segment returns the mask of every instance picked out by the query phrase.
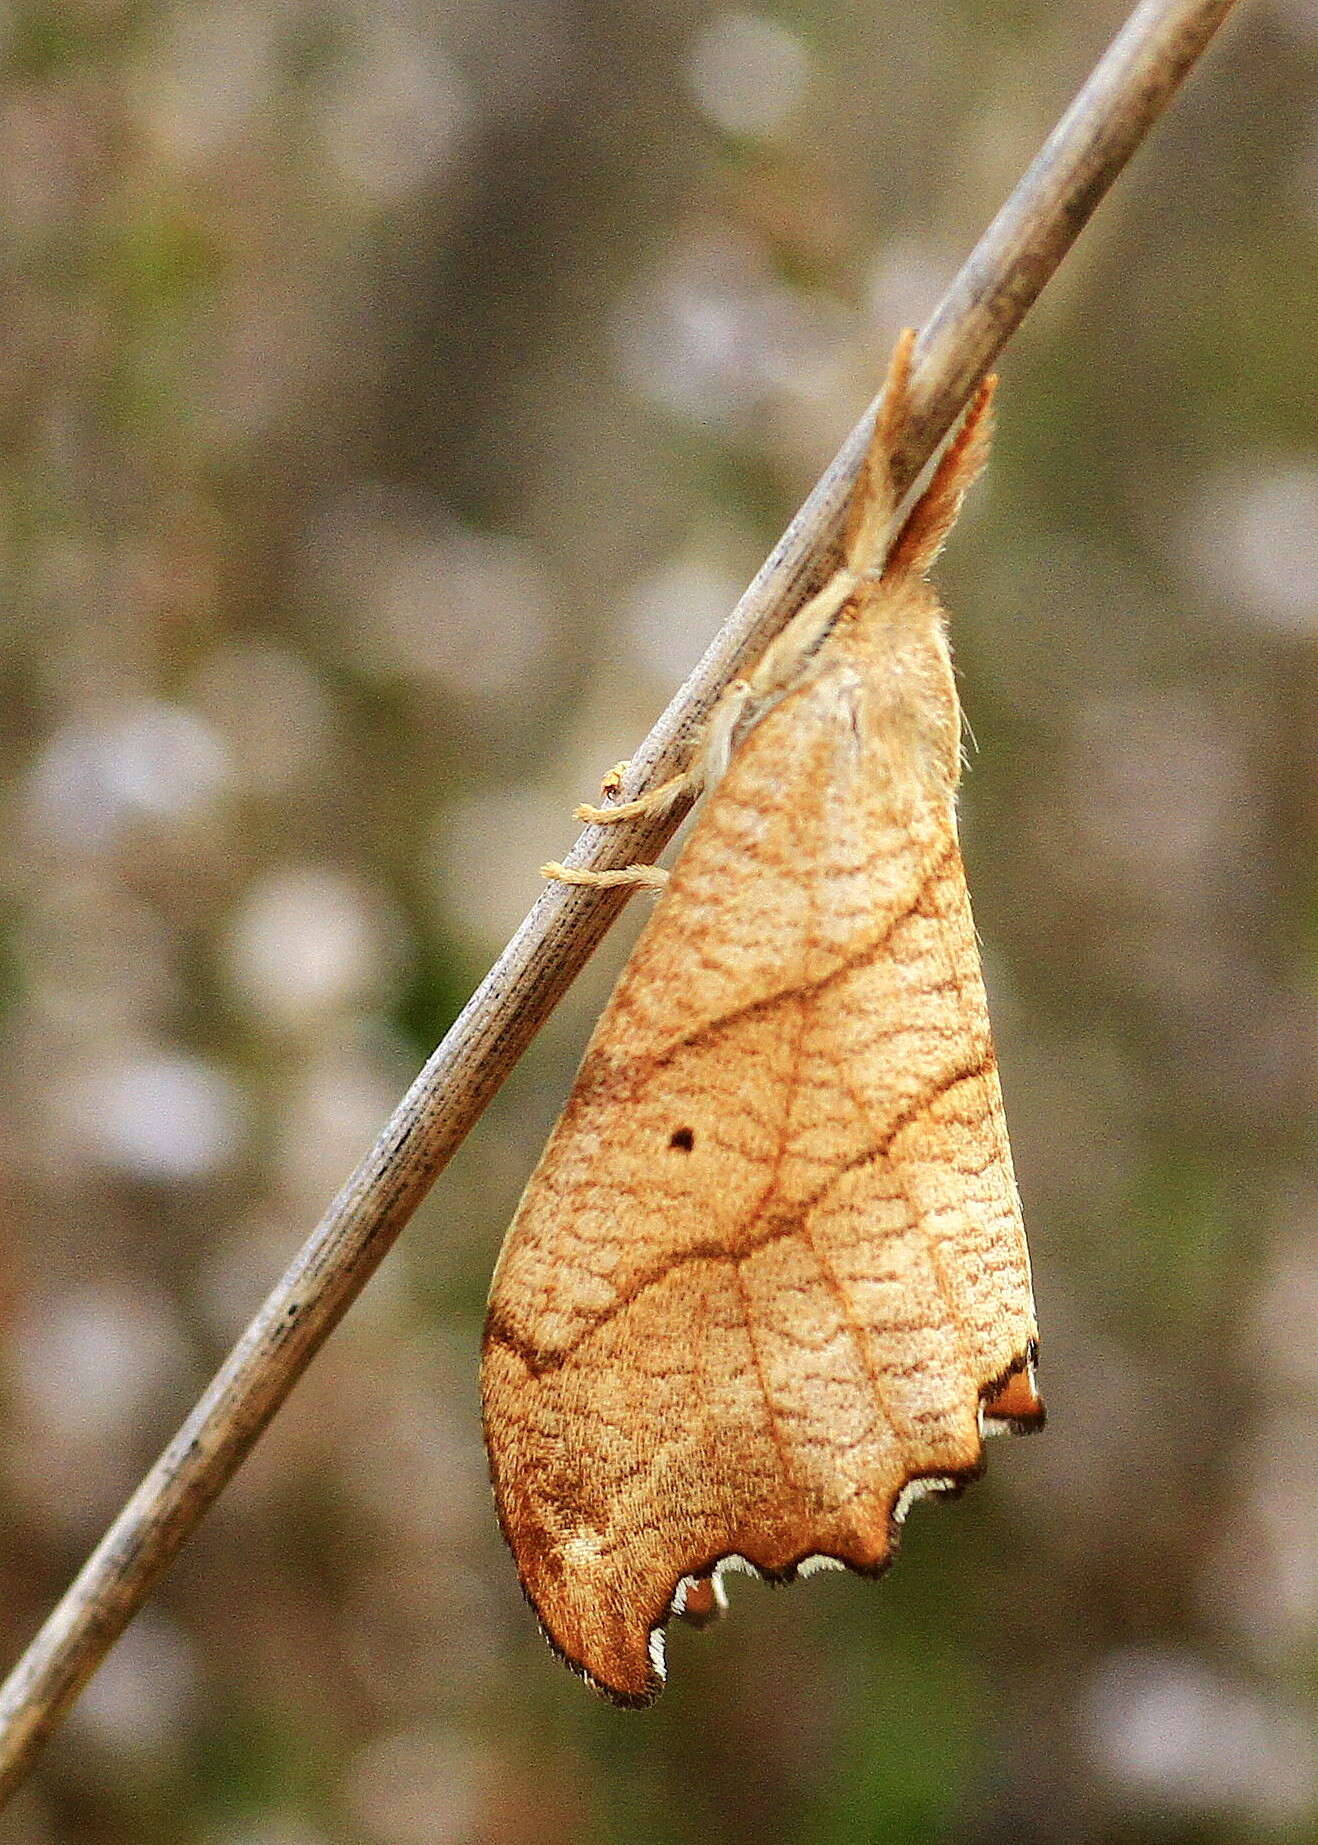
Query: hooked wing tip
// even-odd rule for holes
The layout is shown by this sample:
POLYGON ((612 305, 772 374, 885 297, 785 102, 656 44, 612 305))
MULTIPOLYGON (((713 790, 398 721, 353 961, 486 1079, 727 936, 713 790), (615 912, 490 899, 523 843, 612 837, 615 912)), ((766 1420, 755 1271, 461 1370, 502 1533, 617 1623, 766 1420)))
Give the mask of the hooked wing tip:
POLYGON ((1035 1376, 1038 1352, 1037 1343, 1032 1341, 1025 1354, 1013 1363, 1002 1376, 981 1392, 980 1411, 981 1424, 986 1434, 1002 1432, 1021 1433, 1035 1432, 1045 1425, 1046 1409, 1037 1391, 1035 1376))

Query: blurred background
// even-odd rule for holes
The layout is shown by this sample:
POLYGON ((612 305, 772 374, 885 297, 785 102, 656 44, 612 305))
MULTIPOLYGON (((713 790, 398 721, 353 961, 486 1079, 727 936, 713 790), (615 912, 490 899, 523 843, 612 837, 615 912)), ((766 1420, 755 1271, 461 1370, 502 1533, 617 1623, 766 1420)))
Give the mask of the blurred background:
MULTIPOLYGON (((644 733, 878 383, 895 330, 923 318, 1120 21, 1125 0, 771 0, 751 9, 659 0, 12 0, 0 15, 0 378, 3 611, 0 850, 4 1032, 0 1268, 0 1644, 14 1657, 329 1200, 575 833, 568 811, 644 733)), ((1049 1429, 992 1451, 990 1478, 958 1504, 915 1514, 898 1569, 880 1586, 832 1575, 783 1593, 737 1578, 721 1629, 671 1635, 669 1692, 641 1716, 598 1705, 543 1649, 496 1531, 479 1436, 475 1374, 483 1300, 498 1242, 644 905, 614 932, 255 1455, 91 1687, 4 1825, 16 1845, 529 1845, 1308 1840, 1318 1836, 1318 403, 1318 3, 1247 0, 1006 355, 997 453, 940 570, 976 742, 962 821, 1037 1276, 1049 1429)))

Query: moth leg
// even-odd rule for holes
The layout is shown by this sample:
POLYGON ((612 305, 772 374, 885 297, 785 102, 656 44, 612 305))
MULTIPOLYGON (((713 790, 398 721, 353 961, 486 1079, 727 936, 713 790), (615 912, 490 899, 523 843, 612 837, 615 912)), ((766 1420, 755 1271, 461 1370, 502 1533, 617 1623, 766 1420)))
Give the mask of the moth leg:
POLYGON ((644 888, 661 889, 668 883, 669 873, 665 868, 649 864, 635 864, 613 870, 599 871, 569 867, 559 862, 548 862, 540 867, 540 875, 548 880, 578 886, 601 888, 644 888))
POLYGON ((860 585, 861 578, 846 567, 838 569, 827 583, 798 610, 766 649, 749 676, 748 687, 756 699, 770 698, 798 684, 803 669, 833 625, 838 614, 860 585))
MULTIPOLYGON (((663 810, 682 797, 696 797, 706 785, 717 780, 726 768, 735 731, 752 691, 746 680, 735 680, 727 686, 714 708, 692 760, 686 769, 630 801, 602 807, 583 803, 574 808, 574 817, 586 824, 611 824, 645 817, 663 810)), ((605 792, 619 769, 629 765, 620 765, 605 778, 605 792)))
MULTIPOLYGON (((573 808, 573 817, 586 824, 604 825, 646 817, 666 807, 686 793, 698 793, 703 780, 698 761, 679 774, 652 788, 633 800, 604 806, 582 803, 573 808)), ((606 779, 602 792, 607 796, 611 791, 612 772, 606 779)))
POLYGON ((621 790, 622 784, 631 766, 630 759, 623 759, 614 764, 601 780, 600 787, 600 800, 607 800, 615 798, 621 790))

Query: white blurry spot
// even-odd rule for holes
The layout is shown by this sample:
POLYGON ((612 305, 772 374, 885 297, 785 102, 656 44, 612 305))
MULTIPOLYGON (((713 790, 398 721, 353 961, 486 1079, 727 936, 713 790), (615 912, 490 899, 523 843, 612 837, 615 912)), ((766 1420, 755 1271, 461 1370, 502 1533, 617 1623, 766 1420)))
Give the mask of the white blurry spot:
POLYGON ((331 870, 307 866, 275 873, 248 890, 228 928, 223 957, 232 986, 253 1010, 293 1027, 361 1005, 375 995, 382 982, 386 925, 380 906, 352 879, 331 870))
POLYGON ((400 1091, 400 1073, 390 1068, 378 1067, 358 1054, 340 1048, 304 1069, 301 1083, 285 1095, 278 1129, 280 1178, 290 1202, 311 1209, 333 1194, 361 1155, 366 1152, 394 1110, 400 1091))
POLYGON ((1153 1809, 1172 1808, 1203 1814, 1231 1811, 1286 1822, 1310 1811, 1318 1793, 1313 1740, 1299 1715, 1272 1703, 1245 1681, 1225 1676, 1188 1651, 1131 1648, 1110 1653, 1099 1665, 1089 1690, 1088 1711, 1091 1745, 1101 1768, 1131 1804, 1153 1809))
POLYGON ((454 152, 468 116, 468 105, 458 76, 432 39, 419 25, 387 14, 386 8, 366 7, 356 17, 336 67, 337 83, 327 88, 319 105, 319 126, 326 154, 342 183, 375 205, 385 205, 426 181, 454 152))
POLYGON ((361 1749, 348 1765, 343 1793, 352 1816, 373 1845, 463 1845, 480 1837, 487 1771, 484 1761, 466 1739, 454 1732, 420 1727, 383 1734, 361 1749))
POLYGON ((250 130, 255 119, 270 104, 276 71, 274 36, 280 20, 277 9, 231 0, 212 6, 194 3, 171 9, 166 27, 150 35, 150 51, 127 75, 136 115, 154 145, 154 151, 183 166, 200 165, 214 158, 250 130))
POLYGON ((448 682, 456 692, 487 698, 507 695, 527 680, 546 641, 541 583, 514 545, 488 536, 456 531, 440 542, 420 542, 396 552, 387 578, 381 582, 380 633, 398 665, 448 682))
POLYGON ((310 782, 318 769, 323 769, 329 744, 330 710, 324 689, 309 661, 297 654, 263 643, 250 641, 220 648, 203 663, 191 687, 194 702, 223 738, 228 749, 235 783, 247 792, 271 797, 310 782))
POLYGON ((1318 635, 1318 466, 1306 455, 1274 459, 1245 475, 1234 469, 1209 478, 1182 524, 1185 546, 1203 586, 1220 602, 1254 623, 1279 632, 1308 637, 1318 635))
POLYGON ((71 1724, 116 1756, 151 1758, 182 1740, 197 1701, 198 1681, 193 1655, 181 1631, 150 1608, 140 1613, 94 1675, 71 1714, 71 1724))
POLYGON ((1299 1223, 1270 1249, 1244 1329, 1243 1349, 1260 1374, 1273 1388, 1311 1398, 1318 1408, 1318 1199, 1299 1194, 1291 1204, 1299 1223))
POLYGON ((547 860, 561 858, 579 829, 571 814, 572 803, 557 793, 530 787, 491 790, 481 795, 451 802, 437 823, 435 859, 439 892, 446 918, 479 943, 500 943, 511 934, 544 887, 537 868, 547 860))
POLYGON ((168 1302, 139 1285, 107 1281, 74 1288, 56 1298, 33 1302, 12 1333, 14 1390, 22 1415, 60 1445, 94 1444, 111 1438, 121 1442, 140 1416, 178 1376, 187 1362, 186 1347, 168 1302))
POLYGON ((685 677, 737 602, 745 585, 733 572, 693 553, 669 558, 659 569, 635 586, 628 600, 625 617, 633 648, 642 667, 667 686, 685 677))
POLYGON ((228 779, 229 761, 221 739, 197 714, 182 707, 146 702, 113 718, 72 724, 54 734, 32 767, 28 787, 29 809, 35 829, 65 850, 93 851, 113 846, 123 834, 144 823, 158 828, 189 823, 208 815, 228 779))
POLYGON ((491 701, 513 696, 531 682, 551 639, 545 576, 526 549, 512 539, 463 527, 438 501, 419 493, 405 494, 364 483, 334 498, 317 520, 311 534, 309 564, 321 590, 340 615, 357 667, 381 679, 424 679, 457 696, 491 701))
POLYGON ((238 1152, 243 1130, 243 1101, 235 1083, 212 1063, 179 1053, 144 1050, 136 1054, 114 1055, 90 1066, 70 1081, 67 1102, 68 1128, 92 1159, 135 1178, 165 1182, 203 1179, 224 1168, 238 1152))
POLYGON ((686 81, 695 104, 714 125, 731 136, 768 136, 782 129, 799 104, 810 73, 810 62, 800 39, 786 27, 758 12, 728 9, 715 14, 696 35, 687 60, 686 81))
POLYGON ((763 245, 725 226, 710 226, 678 242, 655 273, 623 303, 615 319, 614 342, 619 369, 635 387, 666 408, 702 423, 713 419, 738 427, 778 397, 800 398, 833 364, 846 336, 847 318, 837 302, 781 281, 763 245))
POLYGON ((899 235, 887 239, 871 270, 868 292, 870 312, 885 347, 906 327, 920 327, 930 319, 955 270, 947 255, 927 239, 914 235, 899 235))

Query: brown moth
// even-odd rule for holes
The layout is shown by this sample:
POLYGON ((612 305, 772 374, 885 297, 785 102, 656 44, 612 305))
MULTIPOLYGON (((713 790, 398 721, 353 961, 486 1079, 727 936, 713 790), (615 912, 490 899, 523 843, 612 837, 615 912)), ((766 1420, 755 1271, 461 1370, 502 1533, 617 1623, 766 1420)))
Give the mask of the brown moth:
POLYGON ((779 1581, 830 1562, 875 1575, 889 1564, 908 1504, 929 1491, 957 1489, 982 1471, 984 1434, 1042 1424, 1033 1378, 1036 1330, 1028 1260, 955 821, 961 725, 941 607, 924 577, 988 451, 990 380, 883 559, 895 515, 889 460, 905 420, 911 335, 899 343, 849 523, 845 563, 717 709, 698 769, 637 803, 582 812, 620 818, 698 778, 713 786, 594 1034, 569 1101, 520 1204, 494 1275, 482 1362, 485 1424, 499 1514, 525 1589, 554 1648, 598 1689, 625 1705, 651 1702, 663 1684, 663 1627, 673 1612, 704 1622, 723 1604, 718 1572, 734 1561, 779 1581))

